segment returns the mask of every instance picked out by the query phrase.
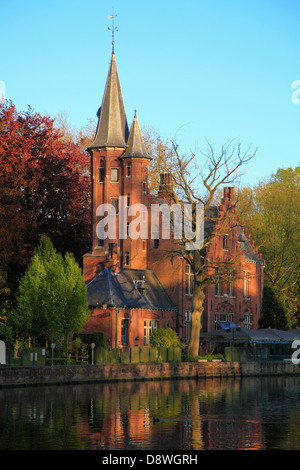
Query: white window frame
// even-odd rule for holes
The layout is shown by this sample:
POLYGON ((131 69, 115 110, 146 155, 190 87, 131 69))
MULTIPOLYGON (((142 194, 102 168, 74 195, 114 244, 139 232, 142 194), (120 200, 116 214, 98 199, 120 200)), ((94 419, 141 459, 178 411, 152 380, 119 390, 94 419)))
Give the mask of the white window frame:
MULTIPOLYGON (((215 296, 220 297, 222 296, 222 281, 220 276, 219 276, 217 281, 215 285, 215 296)), ((216 273, 218 273, 220 268, 216 267, 215 268, 216 273)))
POLYGON ((243 274, 243 298, 249 298, 249 271, 244 271, 243 274))
POLYGON ((227 287, 227 295, 230 297, 234 297, 234 273, 235 272, 231 271, 228 276, 227 287))
POLYGON ((119 169, 114 167, 112 167, 111 170, 111 182, 118 182, 119 180, 119 169), (116 179, 114 178, 113 177, 114 171, 116 175, 116 179))
POLYGON ((185 277, 185 294, 188 295, 192 295, 194 290, 194 275, 192 271, 191 270, 191 266, 187 263, 186 262, 185 277))
POLYGON ((150 340, 152 332, 156 329, 157 329, 159 324, 159 320, 153 319, 145 319, 144 322, 144 345, 149 344, 150 344, 150 340))
POLYGON ((129 321, 127 318, 123 318, 121 321, 121 344, 128 344, 128 331, 129 321))
POLYGON ((233 322, 233 312, 216 312, 215 315, 215 329, 217 329, 217 322, 233 322))

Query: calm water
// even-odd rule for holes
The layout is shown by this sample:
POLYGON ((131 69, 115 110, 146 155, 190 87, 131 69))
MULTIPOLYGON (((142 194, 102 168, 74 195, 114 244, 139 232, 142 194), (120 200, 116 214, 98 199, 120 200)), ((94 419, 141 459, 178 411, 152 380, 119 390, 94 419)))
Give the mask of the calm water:
POLYGON ((177 381, 84 385, 0 390, 0 450, 26 449, 35 450, 69 449, 112 450, 200 450, 285 449, 300 449, 300 379, 295 377, 285 378, 273 378, 269 377, 237 380, 177 381))

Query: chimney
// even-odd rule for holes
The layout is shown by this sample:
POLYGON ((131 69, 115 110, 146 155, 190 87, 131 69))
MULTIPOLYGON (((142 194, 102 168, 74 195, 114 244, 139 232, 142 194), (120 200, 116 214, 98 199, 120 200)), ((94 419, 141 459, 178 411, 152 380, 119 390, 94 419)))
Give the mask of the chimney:
POLYGON ((161 196, 165 196, 170 195, 173 191, 173 182, 172 175, 169 173, 163 173, 161 174, 160 175, 160 182, 158 194, 161 196))
POLYGON ((230 202, 231 204, 229 205, 234 205, 235 199, 234 201, 235 195, 235 187, 224 187, 223 190, 223 196, 221 204, 228 208, 229 204, 230 202))

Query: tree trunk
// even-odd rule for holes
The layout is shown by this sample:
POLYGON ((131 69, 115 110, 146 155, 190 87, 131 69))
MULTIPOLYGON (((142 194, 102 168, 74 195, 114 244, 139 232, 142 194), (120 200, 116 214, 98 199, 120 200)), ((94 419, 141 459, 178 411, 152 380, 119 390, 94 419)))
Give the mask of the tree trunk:
POLYGON ((196 276, 194 289, 193 302, 193 311, 191 317, 191 336, 189 345, 188 350, 188 354, 192 356, 197 356, 199 353, 200 331, 201 329, 201 319, 204 307, 204 303, 205 297, 201 281, 196 276))

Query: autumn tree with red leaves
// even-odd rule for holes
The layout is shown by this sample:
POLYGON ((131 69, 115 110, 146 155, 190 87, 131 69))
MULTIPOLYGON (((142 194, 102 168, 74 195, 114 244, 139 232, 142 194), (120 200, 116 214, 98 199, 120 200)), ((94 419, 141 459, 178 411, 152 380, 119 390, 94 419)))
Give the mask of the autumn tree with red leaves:
POLYGON ((0 294, 14 293, 21 275, 25 271, 42 234, 49 236, 57 250, 63 254, 70 252, 74 254, 76 260, 80 262, 83 254, 88 250, 90 235, 90 183, 88 158, 79 143, 64 139, 62 131, 54 125, 54 120, 35 112, 30 108, 24 113, 18 112, 12 102, 6 101, 0 105, 0 294))

